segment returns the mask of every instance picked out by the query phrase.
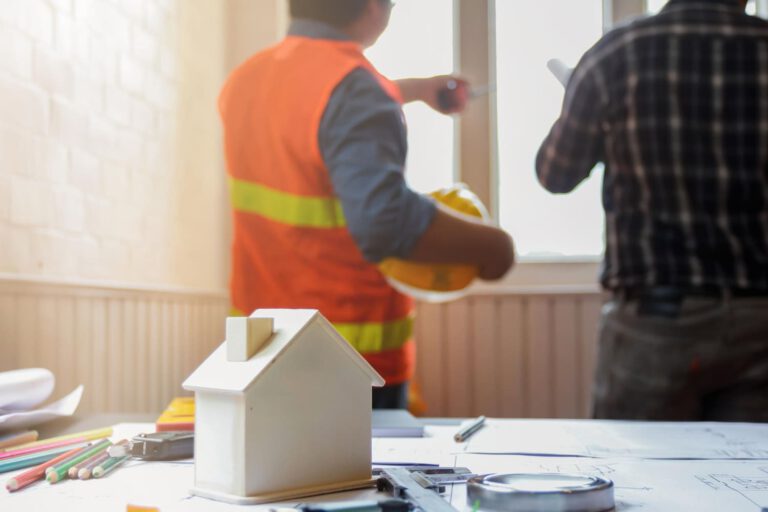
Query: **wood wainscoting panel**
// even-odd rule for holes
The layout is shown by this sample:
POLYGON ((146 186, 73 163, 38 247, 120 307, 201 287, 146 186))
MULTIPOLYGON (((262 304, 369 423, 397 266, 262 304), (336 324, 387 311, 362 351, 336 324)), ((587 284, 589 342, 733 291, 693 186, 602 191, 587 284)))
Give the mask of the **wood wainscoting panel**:
POLYGON ((79 412, 160 412, 174 396, 186 394, 180 384, 224 338, 224 323, 228 310, 228 301, 225 293, 149 288, 76 282, 67 282, 0 276, 0 371, 31 367, 49 368, 56 375, 55 399, 83 384, 85 389, 79 412))
POLYGON ((590 413, 590 397, 595 363, 599 314, 604 298, 597 290, 586 290, 581 292, 548 290, 539 292, 527 290, 519 293, 514 292, 473 295, 447 304, 418 304, 415 330, 418 353, 416 378, 428 408, 426 414, 430 416, 466 417, 481 415, 504 417, 563 418, 587 418, 590 413))
MULTIPOLYGON (((180 383, 223 340, 228 304, 226 294, 71 282, 55 282, 0 275, 0 371, 28 367, 47 367, 57 376, 56 399, 80 384, 86 385, 80 411, 117 412, 160 412, 172 397, 184 394, 180 383)), ((557 293, 551 290, 540 292, 478 294, 447 304, 418 304, 415 331, 418 352, 417 379, 430 416, 564 417, 588 417, 595 360, 597 329, 603 296, 595 291, 557 293)))

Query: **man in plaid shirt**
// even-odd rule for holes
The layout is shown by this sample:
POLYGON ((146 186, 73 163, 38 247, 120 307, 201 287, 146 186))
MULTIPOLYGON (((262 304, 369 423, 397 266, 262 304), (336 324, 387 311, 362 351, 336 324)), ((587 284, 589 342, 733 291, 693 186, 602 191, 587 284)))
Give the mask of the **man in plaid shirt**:
POLYGON ((597 162, 605 162, 603 203, 606 214, 606 248, 601 283, 613 296, 603 311, 594 406, 594 416, 601 418, 743 421, 768 421, 768 22, 745 14, 746 0, 671 0, 658 15, 630 23, 607 34, 580 60, 568 83, 562 112, 540 150, 535 164, 540 183, 552 193, 568 193, 587 177, 597 162))

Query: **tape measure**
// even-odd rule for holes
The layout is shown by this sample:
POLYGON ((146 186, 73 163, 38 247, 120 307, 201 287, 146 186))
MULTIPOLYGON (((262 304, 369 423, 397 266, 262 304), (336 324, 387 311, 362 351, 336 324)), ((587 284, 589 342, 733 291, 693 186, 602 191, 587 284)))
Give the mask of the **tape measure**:
POLYGON ((516 474, 494 474, 474 477, 469 480, 467 486, 467 502, 469 506, 485 512, 509 511, 524 512, 604 512, 613 510, 615 506, 614 499, 613 482, 607 479, 592 476, 550 473, 520 473, 516 474))

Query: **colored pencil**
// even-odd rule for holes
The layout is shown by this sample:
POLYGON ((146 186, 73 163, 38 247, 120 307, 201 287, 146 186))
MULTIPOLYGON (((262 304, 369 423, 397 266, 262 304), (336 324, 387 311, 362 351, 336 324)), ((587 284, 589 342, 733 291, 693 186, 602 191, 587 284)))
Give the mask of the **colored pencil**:
MULTIPOLYGON (((92 470, 98 465, 110 457, 109 451, 110 447, 77 465, 77 478, 84 480, 89 479, 92 475, 92 470)), ((111 446, 120 446, 127 445, 128 441, 124 439, 111 446)), ((71 476, 72 470, 70 468, 70 478, 75 478, 71 476)))
POLYGON ((101 437, 86 436, 75 438, 63 439, 51 442, 47 442, 42 444, 35 444, 35 446, 29 446, 0 453, 0 461, 22 455, 30 454, 55 448, 90 441, 104 437, 99 434, 101 437))
POLYGON ((76 446, 68 445, 70 446, 55 448, 47 451, 21 456, 0 462, 0 473, 12 471, 38 465, 48 461, 56 457, 61 454, 76 448, 80 449, 83 445, 81 444, 76 446))
POLYGON ((38 431, 26 431, 24 432, 19 432, 0 437, 0 449, 7 449, 35 441, 38 439, 38 431))
POLYGON ((15 447, 11 450, 0 450, 0 457, 4 456, 7 452, 40 446, 46 446, 52 443, 73 439, 89 441, 110 437, 113 433, 112 427, 107 427, 105 428, 97 429, 59 436, 38 441, 23 444, 15 447))
POLYGON ((64 447, 88 441, 84 439, 73 439, 71 440, 64 440, 51 443, 8 451, 0 454, 0 461, 11 459, 22 456, 42 452, 61 447, 64 447))
POLYGON ((101 478, 131 457, 127 456, 120 457, 111 457, 104 462, 100 465, 94 468, 92 474, 94 478, 101 478))
POLYGON ((107 452, 108 445, 103 448, 103 450, 96 453, 87 459, 83 460, 82 462, 78 463, 73 466, 69 468, 67 474, 70 479, 77 479, 79 471, 82 468, 91 461, 97 458, 101 457, 102 454, 107 452))
POLYGON ((47 471, 46 478, 47 481, 52 484, 62 480, 68 474, 68 470, 73 466, 93 456, 112 444, 108 439, 105 439, 93 446, 88 450, 55 466, 54 466, 47 471))
POLYGON ((79 479, 84 480, 90 479, 92 475, 92 470, 97 466, 111 457, 106 449, 84 463, 85 465, 80 467, 77 475, 79 479))
POLYGON ((14 492, 23 488, 38 480, 44 479, 46 470, 47 468, 56 464, 64 460, 81 449, 79 448, 75 448, 35 467, 8 480, 6 484, 6 489, 10 492, 14 492))
POLYGON ((83 446, 78 450, 77 450, 69 457, 57 463, 56 465, 50 466, 46 469, 46 475, 58 467, 72 459, 90 450, 93 445, 94 444, 89 442, 83 446))

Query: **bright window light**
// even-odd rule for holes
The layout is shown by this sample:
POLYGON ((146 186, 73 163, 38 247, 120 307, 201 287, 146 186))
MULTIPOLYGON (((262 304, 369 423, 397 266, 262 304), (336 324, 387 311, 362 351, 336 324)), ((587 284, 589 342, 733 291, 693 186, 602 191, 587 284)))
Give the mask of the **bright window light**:
POLYGON ((660 11, 666 4, 668 0, 646 0, 646 11, 651 14, 654 14, 660 11))
POLYGON ((584 52, 598 40, 602 33, 602 1, 549 0, 545 2, 496 1, 497 115, 499 158, 499 211, 501 224, 514 237, 519 256, 528 260, 570 259, 576 257, 594 258, 602 254, 604 242, 604 217, 601 204, 602 173, 600 165, 572 194, 555 196, 543 189, 536 179, 534 167, 536 153, 561 109, 564 89, 546 67, 547 60, 557 58, 573 67, 584 52))
MULTIPOLYGON (((647 9, 646 9, 649 14, 654 14, 659 12, 666 4, 668 0, 646 0, 647 9)), ((754 15, 756 14, 756 3, 754 0, 750 0, 747 6, 747 13, 754 15)))
MULTIPOLYGON (((392 11, 390 25, 377 43, 367 51, 367 56, 380 72, 391 79, 420 77, 452 73, 454 64, 453 43, 453 3, 445 0, 399 0, 392 11)), ((454 127, 452 118, 437 113, 420 103, 405 106, 409 148, 406 175, 409 186, 420 192, 429 192, 454 183, 454 127)))

